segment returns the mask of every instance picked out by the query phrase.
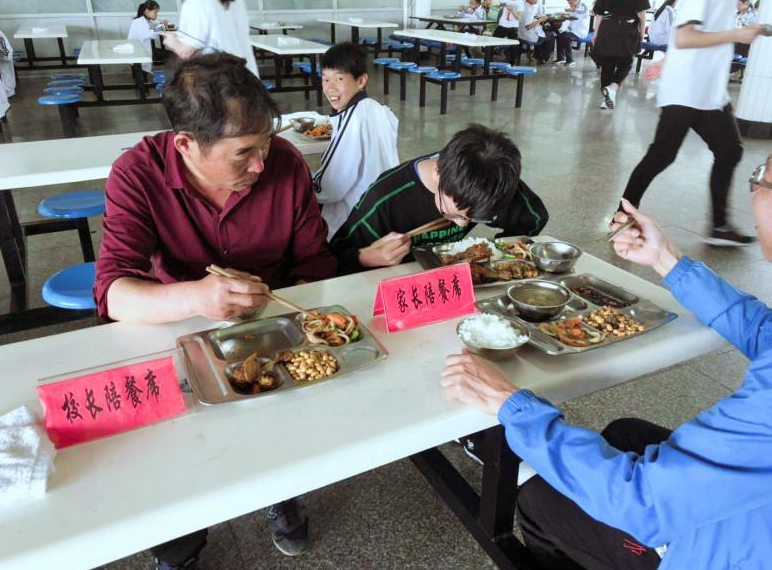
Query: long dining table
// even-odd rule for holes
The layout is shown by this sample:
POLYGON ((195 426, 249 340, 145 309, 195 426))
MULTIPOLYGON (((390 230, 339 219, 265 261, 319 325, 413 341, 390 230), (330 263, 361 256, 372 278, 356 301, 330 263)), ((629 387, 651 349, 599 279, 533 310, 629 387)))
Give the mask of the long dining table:
MULTIPOLYGON (((341 303, 378 337, 390 355, 360 372, 301 389, 275 392, 236 402, 194 407, 176 419, 59 451, 45 497, 8 506, 0 510, 0 570, 55 567, 61 570, 85 570, 199 529, 213 525, 405 458, 410 458, 499 568, 510 570, 534 568, 527 551, 512 532, 518 458, 506 447, 497 419, 453 402, 444 395, 438 381, 447 355, 462 350, 454 330, 459 318, 389 334, 381 316, 373 317, 373 303, 379 281, 421 271, 416 262, 278 290, 279 295, 308 308, 341 303), (484 433, 488 451, 480 494, 460 476, 436 447, 476 431, 484 433)), ((513 382, 557 403, 612 386, 723 347, 723 339, 697 321, 663 288, 586 253, 578 261, 576 272, 589 272, 679 315, 674 321, 635 338, 577 355, 552 357, 528 345, 501 367, 513 382)), ((41 379, 174 349, 177 337, 223 325, 201 317, 163 325, 109 324, 0 347, 0 361, 14 376, 0 394, 0 414, 24 404, 39 412, 36 389, 41 379)), ((505 288, 477 289, 478 299, 503 293, 505 288)), ((287 310, 270 303, 264 316, 283 314, 287 310)))

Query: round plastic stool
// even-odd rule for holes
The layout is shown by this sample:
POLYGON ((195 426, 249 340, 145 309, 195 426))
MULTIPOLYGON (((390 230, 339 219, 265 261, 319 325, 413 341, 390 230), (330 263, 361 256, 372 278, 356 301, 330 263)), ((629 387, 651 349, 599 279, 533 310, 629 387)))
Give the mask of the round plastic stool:
POLYGON ((93 287, 95 279, 95 264, 91 262, 73 266, 56 273, 46 280, 42 288, 42 296, 44 301, 50 305, 65 309, 80 310, 95 309, 96 307, 93 296, 93 287))
POLYGON ((69 94, 67 95, 47 95, 43 96, 38 99, 38 104, 43 105, 65 105, 75 103, 80 101, 80 94, 69 94))
POLYGON ((437 67, 431 66, 416 66, 418 67, 409 68, 408 71, 410 73, 421 74, 425 74, 432 73, 438 71, 437 67))
POLYGON ((79 94, 83 92, 83 87, 48 87, 44 89, 44 93, 51 95, 64 95, 79 94))
POLYGON ((38 206, 38 213, 44 217, 53 218, 65 218, 69 219, 78 218, 86 218, 103 214, 105 210, 105 195, 103 191, 90 190, 65 193, 47 198, 40 202, 38 206))

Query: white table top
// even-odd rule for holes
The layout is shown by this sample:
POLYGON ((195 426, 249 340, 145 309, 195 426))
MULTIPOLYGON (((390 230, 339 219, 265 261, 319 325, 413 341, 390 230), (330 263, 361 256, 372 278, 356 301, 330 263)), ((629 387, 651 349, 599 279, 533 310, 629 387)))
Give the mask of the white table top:
POLYGON ((362 21, 351 21, 351 19, 337 18, 339 19, 331 18, 329 19, 325 18, 321 18, 316 21, 323 23, 326 23, 347 26, 361 28, 396 28, 400 26, 395 23, 388 22, 374 21, 358 19, 362 21))
POLYGON ((249 39, 252 46, 279 55, 293 55, 322 54, 326 52, 330 46, 300 38, 289 36, 275 34, 273 35, 251 35, 249 39), (286 39, 295 40, 299 42, 290 44, 285 43, 286 39))
POLYGON ((393 35, 402 36, 413 38, 438 41, 451 44, 465 46, 488 47, 518 45, 519 41, 505 38, 501 38, 441 30, 431 29, 402 29, 393 33, 393 35))
MULTIPOLYGON (((145 136, 152 136, 158 131, 76 138, 4 144, 0 149, 0 190, 16 189, 101 179, 106 178, 113 163, 123 151, 134 146, 145 136)), ((308 141, 292 131, 287 131, 278 135, 293 143, 304 155, 324 153, 329 141, 308 141)))
POLYGON ((257 23, 250 23, 250 27, 255 29, 266 30, 289 30, 302 29, 304 25, 296 24, 286 24, 286 23, 279 25, 278 23, 266 22, 261 22, 257 23))
MULTIPOLYGON (((462 349, 454 331, 458 319, 393 334, 385 334, 383 320, 370 318, 378 280, 419 271, 418 264, 407 264, 281 290, 282 296, 309 307, 341 302, 378 336, 391 356, 371 368, 315 386, 234 403, 214 405, 164 423, 60 451, 46 497, 0 509, 0 570, 51 568, 70 570, 91 568, 170 539, 341 480, 495 424, 496 419, 449 401, 442 393, 439 378, 446 355, 462 349)), ((502 367, 517 384, 558 402, 616 384, 689 359, 723 346, 723 340, 678 306, 668 291, 586 254, 577 262, 577 272, 589 271, 681 315, 675 321, 640 337, 580 355, 550 357, 528 346, 502 367)), ((38 379, 173 348, 178 336, 212 327, 212 322, 199 318, 166 325, 142 326, 117 323, 0 347, 0 363, 14 375, 0 393, 0 414, 25 404, 39 411, 35 390, 38 379)), ((265 315, 286 312, 272 303, 265 315)), ((484 296, 502 293, 505 288, 485 289, 484 296)))
POLYGON ((100 65, 121 64, 152 63, 152 57, 139 40, 133 40, 120 39, 116 40, 91 40, 85 41, 81 49, 77 64, 79 65, 100 65), (112 50, 114 46, 129 44, 133 44, 134 50, 132 53, 119 53, 112 50))
POLYGON ((13 37, 17 39, 22 39, 27 38, 31 39, 54 38, 64 38, 68 37, 68 34, 66 26, 55 25, 57 26, 45 25, 36 26, 25 26, 21 27, 15 32, 13 37))
POLYGON ((497 24, 496 20, 481 20, 474 18, 450 18, 441 16, 435 17, 412 16, 409 18, 427 22, 436 22, 458 26, 479 25, 497 24))

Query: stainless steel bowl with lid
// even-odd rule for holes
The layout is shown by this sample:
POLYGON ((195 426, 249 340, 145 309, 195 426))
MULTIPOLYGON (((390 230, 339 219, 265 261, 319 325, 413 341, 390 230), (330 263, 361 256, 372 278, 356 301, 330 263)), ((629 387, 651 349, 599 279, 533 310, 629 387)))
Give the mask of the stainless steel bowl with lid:
POLYGON ((567 288, 558 283, 540 279, 526 279, 514 284, 508 288, 507 295, 513 304, 519 316, 526 320, 537 322, 548 320, 560 314, 571 299, 571 293, 567 288))
POLYGON ((582 253, 580 249, 572 244, 558 241, 551 242, 537 242, 532 244, 529 248, 533 261, 539 269, 552 273, 566 273, 572 270, 582 253))
POLYGON ((306 132, 315 126, 315 119, 308 117, 302 117, 290 119, 290 123, 292 126, 293 131, 300 133, 306 132))

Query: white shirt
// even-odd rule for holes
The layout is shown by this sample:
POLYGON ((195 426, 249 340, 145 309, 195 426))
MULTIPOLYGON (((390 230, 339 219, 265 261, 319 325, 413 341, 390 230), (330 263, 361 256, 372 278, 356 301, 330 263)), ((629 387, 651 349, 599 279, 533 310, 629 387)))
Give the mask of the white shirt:
POLYGON ((524 0, 504 0, 502 8, 502 13, 498 23, 498 25, 504 28, 518 28, 520 14, 524 9, 524 0))
POLYGON ((737 12, 736 17, 735 25, 738 29, 749 25, 757 23, 758 17, 756 10, 751 5, 748 10, 743 13, 737 12))
POLYGON ((542 26, 538 24, 530 30, 526 27, 535 20, 538 8, 539 6, 526 2, 519 21, 518 37, 523 40, 535 43, 538 42, 539 38, 545 36, 542 26))
POLYGON ((734 47, 731 43, 705 48, 678 49, 674 39, 677 28, 688 23, 696 23, 695 28, 700 31, 711 32, 725 31, 733 29, 736 10, 736 0, 680 0, 674 24, 669 40, 667 53, 658 91, 658 106, 680 105, 702 110, 719 110, 724 108, 730 100, 727 88, 734 47))
POLYGON ((652 22, 649 27, 649 42, 654 45, 668 45, 670 33, 675 19, 675 11, 671 6, 667 6, 657 19, 652 22))
POLYGON ((569 21, 568 31, 581 39, 585 38, 589 33, 590 21, 590 14, 587 5, 581 0, 577 5, 574 11, 569 13, 575 16, 578 19, 569 21))
POLYGON ((259 77, 257 64, 249 38, 249 21, 245 0, 235 0, 229 3, 226 9, 219 0, 185 0, 181 8, 178 28, 180 32, 177 36, 181 41, 206 53, 221 51, 246 59, 246 67, 259 77))
POLYGON ((320 166, 314 176, 318 202, 323 205, 322 216, 329 226, 328 241, 348 218, 353 208, 368 188, 381 173, 398 165, 397 138, 399 121, 388 107, 366 96, 348 106, 346 110, 330 117, 333 133, 329 146, 322 157, 320 166))
MULTIPOLYGON (((160 35, 153 31, 152 27, 155 23, 142 16, 133 19, 126 39, 140 41, 150 55, 152 55, 152 51, 151 40, 156 38, 160 35)), ((141 65, 144 71, 150 73, 152 68, 152 64, 146 63, 141 65)))
POLYGON ((7 37, 0 30, 0 118, 4 117, 6 112, 10 106, 8 99, 15 94, 16 81, 14 72, 13 55, 13 49, 11 44, 7 37))

